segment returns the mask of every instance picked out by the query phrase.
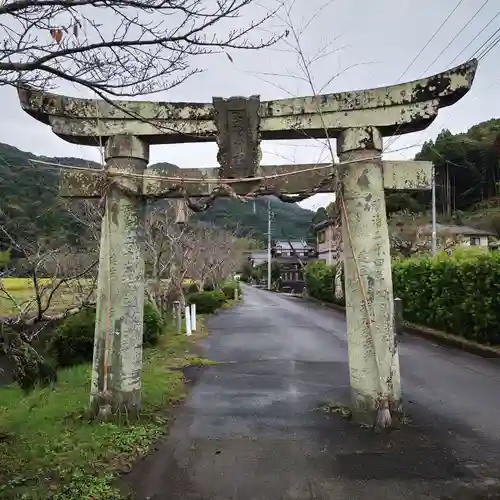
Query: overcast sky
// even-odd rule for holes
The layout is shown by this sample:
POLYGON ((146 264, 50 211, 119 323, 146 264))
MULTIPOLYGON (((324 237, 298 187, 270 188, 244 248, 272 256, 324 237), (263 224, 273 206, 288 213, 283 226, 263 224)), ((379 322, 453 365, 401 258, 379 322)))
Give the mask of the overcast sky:
MULTIPOLYGON (((413 65, 401 75, 460 0, 337 0, 332 2, 302 35, 301 43, 306 57, 311 58, 326 42, 339 49, 313 67, 314 84, 320 88, 336 74, 341 73, 325 88, 324 93, 367 88, 395 84, 402 75, 401 82, 437 73, 465 61, 500 27, 500 16, 457 58, 469 43, 500 10, 498 0, 489 0, 479 13, 431 66, 433 62, 485 2, 485 0, 463 0, 459 8, 413 65)), ((312 95, 309 84, 287 76, 296 71, 296 53, 283 51, 284 45, 257 52, 231 52, 233 63, 223 54, 206 57, 199 61, 206 70, 171 92, 155 95, 157 100, 211 102, 212 96, 250 95, 259 93, 262 101, 295 95, 312 95)), ((439 117, 426 132, 402 136, 390 145, 390 149, 398 149, 417 144, 414 148, 388 154, 393 159, 413 157, 425 140, 435 136, 445 127, 455 133, 465 131, 475 123, 500 116, 500 44, 481 61, 472 91, 457 104, 440 112, 439 117)), ((0 140, 24 150, 47 156, 72 156, 98 160, 97 148, 82 147, 66 143, 54 135, 48 127, 39 123, 21 111, 14 91, 8 88, 0 88, 2 111, 0 140)), ((323 148, 313 141, 269 141, 262 144, 263 164, 314 162, 326 158, 323 148)), ((216 166, 216 144, 152 146, 150 162, 167 161, 183 167, 216 166)), ((293 17, 295 26, 303 25, 317 8, 325 4, 324 0, 296 0, 293 17)), ((329 195, 319 195, 302 203, 304 207, 315 208, 328 202, 329 195)), ((60 93, 93 97, 85 91, 66 85, 61 87, 60 93)))

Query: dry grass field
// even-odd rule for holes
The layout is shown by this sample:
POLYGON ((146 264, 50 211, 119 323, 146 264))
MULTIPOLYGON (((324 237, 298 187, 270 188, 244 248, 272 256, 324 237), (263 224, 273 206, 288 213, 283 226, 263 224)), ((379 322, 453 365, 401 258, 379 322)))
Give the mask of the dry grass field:
MULTIPOLYGON (((59 312, 77 305, 88 296, 94 285, 94 281, 90 279, 69 281, 60 285, 50 298, 51 293, 59 281, 48 278, 40 278, 39 283, 41 300, 43 308, 49 303, 47 314, 59 312)), ((20 309, 26 308, 26 313, 31 314, 36 313, 37 309, 35 288, 32 278, 9 278, 0 278, 0 316, 8 316, 19 314, 20 309)))

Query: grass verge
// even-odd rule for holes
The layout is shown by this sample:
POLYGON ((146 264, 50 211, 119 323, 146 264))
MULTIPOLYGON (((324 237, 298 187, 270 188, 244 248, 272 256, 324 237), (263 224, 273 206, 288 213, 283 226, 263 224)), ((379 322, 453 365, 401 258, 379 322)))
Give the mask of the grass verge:
MULTIPOLYGON (((16 387, 12 386, 0 389, 0 499, 39 500, 43 499, 64 500, 86 499, 113 500, 124 498, 114 485, 114 479, 117 473, 126 471, 137 458, 148 453, 152 444, 168 430, 169 410, 185 397, 185 389, 182 372, 178 368, 191 365, 211 364, 193 353, 194 342, 207 333, 204 327, 191 337, 175 333, 169 326, 156 347, 144 351, 142 414, 141 420, 134 425, 100 424, 90 424, 84 415, 88 404, 90 381, 90 365, 81 365, 60 371, 56 386, 39 389, 26 396, 16 387)), ((200 318, 200 326, 205 324, 204 318, 200 318)))

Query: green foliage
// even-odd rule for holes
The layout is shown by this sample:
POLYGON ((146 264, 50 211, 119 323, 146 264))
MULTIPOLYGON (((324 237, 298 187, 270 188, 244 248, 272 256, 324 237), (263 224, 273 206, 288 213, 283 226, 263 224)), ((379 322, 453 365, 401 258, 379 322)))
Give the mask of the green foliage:
POLYGON ((328 219, 328 215, 327 211, 325 207, 319 207, 315 213, 313 217, 312 222, 313 225, 318 224, 328 219))
POLYGON ((198 284, 193 282, 194 283, 190 283, 186 288, 186 293, 189 294, 194 294, 200 292, 198 284))
POLYGON ((387 193, 385 200, 386 202, 386 212, 388 216, 398 212, 405 211, 413 213, 420 213, 425 211, 425 204, 421 203, 416 199, 414 194, 402 192, 394 192, 390 193, 387 193))
MULTIPOLYGON (((30 160, 37 159, 54 162, 66 165, 89 166, 89 161, 75 158, 41 158, 8 145, 0 143, 0 183, 2 194, 0 201, 0 223, 17 243, 31 242, 37 239, 50 238, 52 242, 80 243, 85 230, 84 225, 78 222, 74 216, 61 206, 58 194, 58 186, 59 178, 58 173, 46 168, 33 168, 30 164, 30 160)), ((11 242, 7 240, 4 236, 0 235, 0 245, 10 246, 11 242)), ((12 257, 16 257, 14 250, 12 257)))
POLYGON ((236 200, 218 198, 210 210, 196 214, 195 219, 213 223, 219 227, 234 231, 239 237, 250 237, 260 242, 261 248, 267 240, 267 203, 270 199, 271 209, 274 214, 273 225, 273 234, 277 237, 285 237, 293 240, 304 238, 310 227, 314 212, 302 208, 294 203, 284 203, 274 197, 265 197, 255 200, 255 214, 253 210, 253 203, 241 203, 236 200))
POLYGON ((396 261, 393 266, 394 295, 402 299, 405 319, 411 322, 428 326, 464 337, 470 340, 490 344, 500 344, 500 254, 487 252, 480 249, 459 249, 450 256, 443 253, 435 257, 422 257, 396 261))
POLYGON ((0 251, 0 269, 4 268, 10 261, 11 259, 11 251, 9 248, 8 250, 2 251, 0 251))
POLYGON ((0 344, 5 354, 13 363, 13 376, 14 380, 25 394, 29 393, 37 387, 44 387, 52 383, 57 381, 57 373, 55 368, 51 362, 43 356, 16 332, 6 332, 0 342, 0 344))
POLYGON ((242 294, 241 287, 240 283, 238 281, 234 280, 235 281, 230 281, 223 284, 222 289, 222 291, 225 296, 228 300, 232 300, 234 299, 235 289, 237 289, 240 298, 242 294))
POLYGON ((206 291, 200 292, 188 296, 186 301, 190 304, 195 304, 196 306, 197 313, 202 314, 212 314, 218 309, 223 306, 226 301, 226 296, 223 292, 213 291, 206 291))
POLYGON ((68 367, 92 361, 94 340, 95 310, 91 309, 84 309, 78 313, 65 319, 56 330, 49 343, 49 352, 59 367, 68 367))
POLYGON ((156 346, 164 330, 165 324, 161 314, 158 309, 153 306, 150 302, 146 301, 144 305, 143 322, 143 345, 146 347, 152 347, 156 346))
MULTIPOLYGON (((49 352, 59 367, 68 367, 80 364, 86 363, 92 360, 93 355, 95 320, 96 313, 94 309, 86 309, 64 320, 56 330, 49 343, 49 352)), ((160 314, 148 301, 144 305, 144 322, 143 345, 147 347, 156 346, 163 331, 164 324, 160 314)))
MULTIPOLYGON (((392 260, 394 296, 402 299, 405 320, 454 334, 476 342, 495 345, 500 344, 500 253, 493 252, 480 248, 457 248, 450 256, 443 252, 434 257, 426 256, 392 260)), ((307 265, 305 272, 305 280, 309 295, 321 301, 343 303, 335 300, 334 293, 335 268, 320 262, 312 262, 307 265)))
POLYGON ((344 299, 337 300, 334 295, 335 289, 335 278, 336 268, 321 261, 314 261, 307 264, 304 275, 307 292, 310 296, 324 302, 332 302, 344 305, 344 299))
MULTIPOLYGON (((415 159, 432 161, 436 167, 437 203, 438 211, 449 215, 456 210, 467 210, 477 203, 499 195, 498 189, 500 178, 498 167, 500 156, 499 142, 500 134, 500 120, 493 119, 471 127, 465 134, 453 135, 450 131, 445 129, 440 133, 435 141, 427 141, 415 159)), ((425 198, 429 205, 430 199, 430 193, 418 195, 425 198)))
MULTIPOLYGON (((67 210, 61 205, 58 193, 58 173, 46 168, 32 168, 29 161, 36 159, 68 165, 100 168, 100 165, 77 158, 54 158, 40 157, 5 144, 0 143, 0 185, 2 192, 0 199, 0 223, 13 238, 17 242, 28 240, 32 242, 35 238, 43 238, 81 245, 85 243, 85 227, 67 210)), ((255 204, 257 212, 253 213, 253 203, 241 203, 235 200, 225 199, 218 199, 210 210, 193 216, 193 220, 205 221, 236 232, 238 236, 251 238, 256 241, 247 241, 249 247, 262 247, 266 240, 267 224, 267 199, 257 199, 255 204)), ((295 204, 284 203, 275 198, 270 198, 272 211, 275 215, 273 222, 273 230, 275 234, 295 239, 305 237, 314 213, 295 204)), ((150 167, 155 169, 174 172, 180 169, 174 165, 165 163, 157 163, 150 167)), ((0 248, 3 249, 12 243, 0 235, 0 248)))
POLYGON ((61 500, 99 499, 112 500, 125 499, 125 493, 118 490, 118 478, 120 471, 132 464, 141 456, 151 452, 156 441, 169 430, 170 419, 166 418, 166 413, 186 395, 182 372, 177 369, 195 363, 199 365, 210 362, 189 355, 193 337, 175 334, 175 328, 169 324, 158 345, 144 353, 142 380, 141 413, 139 421, 126 423, 113 422, 89 425, 89 420, 85 417, 89 399, 90 363, 59 370, 57 383, 45 388, 38 387, 28 395, 12 384, 1 388, 0 409, 0 499, 61 500))
MULTIPOLYGON (((282 266, 277 262, 273 260, 271 263, 271 283, 275 289, 279 289, 281 282, 282 266)), ((253 277, 259 281, 263 281, 267 283, 268 275, 268 266, 267 261, 258 265, 254 268, 253 277)))
MULTIPOLYGON (((278 262, 272 261, 271 264, 271 279, 273 283, 279 282, 281 280, 282 268, 282 267, 278 262)), ((266 266, 266 276, 267 274, 267 264, 266 266)))
POLYGON ((252 266, 250 262, 245 262, 245 263, 242 267, 241 277, 241 281, 246 282, 248 282, 253 275, 253 270, 252 266))

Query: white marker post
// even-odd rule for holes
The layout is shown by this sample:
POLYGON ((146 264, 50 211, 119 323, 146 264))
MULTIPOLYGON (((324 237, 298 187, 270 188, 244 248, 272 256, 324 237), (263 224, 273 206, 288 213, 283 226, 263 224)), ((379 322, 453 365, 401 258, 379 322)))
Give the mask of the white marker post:
POLYGON ((196 330, 196 304, 192 303, 194 304, 191 304, 191 309, 190 313, 191 317, 191 329, 194 333, 196 330))
POLYGON ((187 306, 185 308, 185 318, 186 334, 187 336, 191 336, 192 335, 191 322, 190 308, 191 307, 187 306))

